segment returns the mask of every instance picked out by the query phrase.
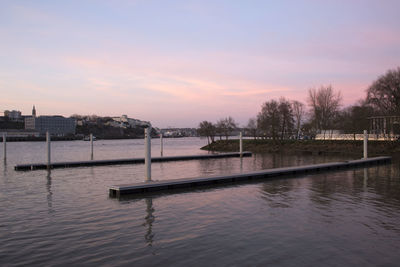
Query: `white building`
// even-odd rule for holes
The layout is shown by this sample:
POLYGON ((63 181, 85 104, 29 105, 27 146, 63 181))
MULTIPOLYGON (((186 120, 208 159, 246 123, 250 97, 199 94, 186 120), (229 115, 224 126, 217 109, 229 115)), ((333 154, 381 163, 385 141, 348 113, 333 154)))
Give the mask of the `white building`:
POLYGON ((15 110, 9 111, 10 110, 5 110, 4 113, 4 117, 6 117, 11 121, 23 121, 23 118, 20 111, 15 110))
POLYGON ((114 123, 109 122, 111 126, 125 128, 129 127, 132 128, 140 126, 145 127, 147 127, 151 125, 151 123, 147 121, 143 121, 136 119, 128 118, 128 116, 127 115, 123 115, 119 117, 112 117, 114 123))

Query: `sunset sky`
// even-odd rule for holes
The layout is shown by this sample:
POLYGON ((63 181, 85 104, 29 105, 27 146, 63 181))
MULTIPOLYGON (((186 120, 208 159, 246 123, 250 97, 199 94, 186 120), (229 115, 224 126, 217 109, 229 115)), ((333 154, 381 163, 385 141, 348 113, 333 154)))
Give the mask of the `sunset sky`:
POLYGON ((90 114, 118 116, 124 114, 130 117, 150 121, 157 127, 195 127, 203 120, 215 121, 230 115, 242 126, 259 112, 263 102, 283 96, 291 100, 306 101, 308 88, 330 85, 342 93, 344 106, 349 105, 364 97, 366 88, 380 75, 400 65, 400 1, 375 0, 291 1, 205 1, 140 0, 134 1, 10 1, 0 0, 0 112, 6 109, 15 109, 30 115, 32 104, 36 105, 38 115, 55 115, 90 114))

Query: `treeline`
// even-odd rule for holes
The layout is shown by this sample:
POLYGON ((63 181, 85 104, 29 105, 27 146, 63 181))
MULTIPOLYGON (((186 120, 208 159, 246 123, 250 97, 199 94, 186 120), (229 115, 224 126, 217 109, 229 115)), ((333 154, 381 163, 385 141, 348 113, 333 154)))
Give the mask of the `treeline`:
MULTIPOLYGON (((276 140, 291 139, 312 139, 318 134, 324 134, 333 129, 345 134, 353 134, 355 139, 355 134, 360 133, 364 130, 369 128, 369 122, 368 118, 374 116, 400 116, 400 66, 396 69, 390 70, 373 82, 366 91, 366 96, 354 104, 348 107, 343 107, 342 101, 343 101, 340 91, 335 91, 332 86, 324 86, 309 89, 306 104, 296 100, 292 100, 282 97, 277 100, 273 99, 267 101, 263 104, 259 113, 254 118, 250 118, 247 124, 244 128, 247 134, 254 137, 269 138, 276 140)), ((198 131, 199 135, 207 137, 209 143, 214 141, 216 136, 225 136, 227 140, 231 132, 238 128, 233 118, 229 117, 214 123, 207 121, 200 122, 198 131)))
POLYGON ((211 123, 213 122, 204 121, 199 124, 199 127, 197 131, 200 136, 204 136, 207 137, 208 143, 216 141, 215 140, 215 136, 219 136, 221 140, 223 135, 227 140, 229 135, 236 129, 239 127, 232 117, 226 117, 228 118, 223 118, 219 120, 216 124, 211 123))

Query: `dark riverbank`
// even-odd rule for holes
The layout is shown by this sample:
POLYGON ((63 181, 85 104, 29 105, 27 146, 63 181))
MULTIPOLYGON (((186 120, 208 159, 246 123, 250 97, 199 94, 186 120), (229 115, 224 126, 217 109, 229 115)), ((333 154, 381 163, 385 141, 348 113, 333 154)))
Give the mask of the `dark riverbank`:
MULTIPOLYGON (((7 142, 33 142, 38 141, 42 142, 47 140, 45 136, 34 137, 36 136, 22 137, 17 137, 7 136, 7 142)), ((111 136, 101 137, 95 136, 97 141, 98 140, 113 140, 134 139, 142 139, 145 137, 143 135, 134 137, 128 136, 111 136)), ((50 141, 68 141, 79 140, 83 140, 83 136, 72 136, 62 137, 52 136, 50 141)), ((159 138, 158 135, 152 132, 152 138, 159 138)), ((167 139, 172 138, 184 138, 182 137, 162 137, 167 139)), ((0 144, 3 140, 3 138, 1 135, 0 138, 0 144)))
MULTIPOLYGON (((264 140, 251 140, 245 139, 243 142, 243 151, 250 151, 255 153, 278 152, 309 152, 321 154, 322 153, 332 153, 353 154, 362 156, 363 152, 363 141, 335 140, 286 140, 282 141, 264 140)), ((368 156, 376 156, 400 154, 400 141, 368 141, 368 156)), ((239 150, 239 140, 219 140, 201 148, 203 150, 223 152, 233 152, 239 150)))
MULTIPOLYGON (((29 142, 42 141, 46 141, 46 137, 45 136, 33 137, 35 136, 25 137, 14 137, 8 136, 7 138, 7 142, 29 142)), ((142 139, 145 137, 140 137, 112 136, 108 136, 104 138, 100 138, 96 136, 97 141, 98 140, 110 140, 131 139, 142 139)), ((68 141, 79 140, 83 140, 83 137, 74 137, 76 136, 68 137, 62 137, 52 136, 50 141, 68 141)), ((2 138, 0 135, 0 140, 2 143, 2 138)), ((153 135, 152 138, 154 138, 153 135)))
MULTIPOLYGON (((36 136, 21 137, 7 136, 6 140, 8 141, 6 142, 25 142, 42 141, 46 141, 46 137, 44 136, 34 137, 36 136)), ((51 141, 67 141, 78 140, 82 140, 82 137, 69 136, 67 137, 60 137, 52 136, 51 139, 51 141)), ((3 142, 2 137, 0 137, 1 142, 3 142)))

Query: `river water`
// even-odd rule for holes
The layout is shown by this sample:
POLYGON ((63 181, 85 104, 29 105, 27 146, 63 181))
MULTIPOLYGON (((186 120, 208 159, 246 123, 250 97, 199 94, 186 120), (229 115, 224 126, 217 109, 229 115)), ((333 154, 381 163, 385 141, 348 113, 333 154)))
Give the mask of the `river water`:
MULTIPOLYGON (((94 265, 115 266, 373 266, 400 266, 400 170, 399 161, 395 159, 392 164, 298 176, 291 178, 264 180, 254 183, 245 183, 141 197, 120 199, 108 198, 109 185, 139 182, 143 181, 144 165, 100 166, 53 170, 49 173, 42 170, 23 172, 14 171, 14 165, 35 162, 44 162, 45 142, 16 142, 7 144, 8 157, 6 163, 0 162, 0 266, 31 265, 41 266, 66 265, 90 266, 94 265)), ((257 154, 245 159, 234 158, 156 163, 152 165, 153 180, 159 180, 244 172, 269 168, 353 159, 354 156, 293 154, 257 154)), ((104 141, 95 141, 95 159, 144 157, 143 140, 122 140, 104 141)), ((52 142, 52 157, 53 161, 88 160, 90 156, 89 142, 80 141, 52 142)), ((207 141, 195 138, 164 139, 164 156, 208 153, 199 149, 207 141)), ((153 147, 152 156, 159 156, 159 140, 152 140, 153 147)))

